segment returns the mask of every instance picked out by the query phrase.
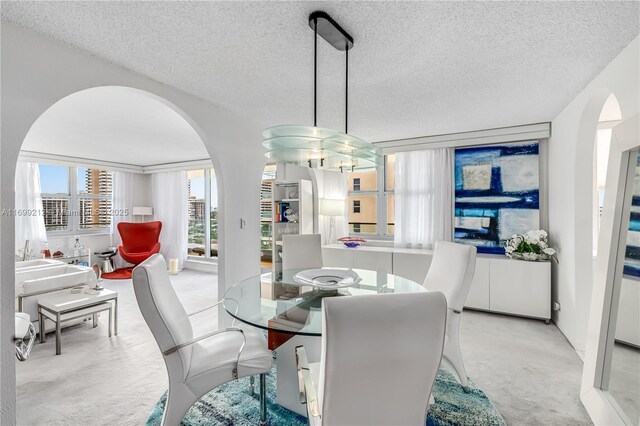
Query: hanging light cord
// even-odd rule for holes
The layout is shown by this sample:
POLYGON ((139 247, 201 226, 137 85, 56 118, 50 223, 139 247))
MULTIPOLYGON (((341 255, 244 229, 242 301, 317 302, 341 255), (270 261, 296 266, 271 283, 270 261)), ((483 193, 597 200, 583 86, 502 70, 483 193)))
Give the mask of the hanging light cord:
POLYGON ((348 134, 348 79, 349 75, 348 58, 348 52, 349 50, 348 45, 345 51, 346 55, 346 60, 345 81, 345 130, 345 134, 348 134))
POLYGON ((314 21, 314 127, 318 126, 317 125, 317 41, 318 34, 317 23, 318 25, 317 18, 314 21))

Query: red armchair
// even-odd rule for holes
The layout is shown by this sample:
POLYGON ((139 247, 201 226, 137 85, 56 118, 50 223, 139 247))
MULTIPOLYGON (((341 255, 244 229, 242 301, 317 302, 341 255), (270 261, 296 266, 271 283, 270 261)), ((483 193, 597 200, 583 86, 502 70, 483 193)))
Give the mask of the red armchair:
POLYGON ((122 222, 118 223, 117 227, 121 237, 122 243, 118 248, 118 251, 123 260, 137 266, 152 255, 160 251, 160 245, 159 238, 162 227, 162 222, 158 221, 153 222, 138 223, 122 222))

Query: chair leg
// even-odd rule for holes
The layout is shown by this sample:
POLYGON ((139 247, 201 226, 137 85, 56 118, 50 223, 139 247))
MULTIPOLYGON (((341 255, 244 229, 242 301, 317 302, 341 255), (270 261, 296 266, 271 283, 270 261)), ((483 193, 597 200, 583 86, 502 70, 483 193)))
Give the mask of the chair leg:
POLYGON ((180 425, 183 418, 196 401, 195 397, 187 388, 180 386, 170 386, 164 410, 161 426, 175 426, 180 425))
POLYGON ((262 373, 260 376, 260 425, 265 426, 266 424, 267 405, 266 396, 266 373, 262 373))
POLYGON ((250 387, 249 391, 251 396, 253 396, 255 391, 255 377, 256 376, 252 375, 250 377, 250 387))
POLYGON ((458 330, 460 318, 460 314, 457 314, 452 317, 452 327, 448 331, 448 338, 445 344, 443 356, 453 367, 460 383, 466 392, 469 390, 466 372, 465 370, 459 343, 459 334, 458 330))

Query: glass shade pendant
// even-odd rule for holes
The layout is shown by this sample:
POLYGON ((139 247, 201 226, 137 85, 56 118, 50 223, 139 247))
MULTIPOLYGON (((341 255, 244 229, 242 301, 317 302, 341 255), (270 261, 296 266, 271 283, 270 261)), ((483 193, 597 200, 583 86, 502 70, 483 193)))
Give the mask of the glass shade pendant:
POLYGON ((353 46, 353 39, 329 16, 323 12, 313 12, 309 18, 309 25, 315 32, 314 45, 314 126, 294 125, 279 125, 265 129, 263 133, 263 145, 267 150, 264 156, 276 162, 291 163, 304 166, 348 172, 365 169, 374 168, 381 164, 383 160, 382 151, 377 147, 359 138, 348 134, 348 52, 353 46), (336 49, 345 51, 346 57, 345 121, 345 133, 340 132, 330 129, 316 126, 317 110, 317 40, 318 34, 336 49))
POLYGON ((267 150, 266 157, 275 161, 289 163, 317 168, 337 170, 345 172, 378 167, 383 161, 381 149, 357 137, 329 129, 320 127, 296 125, 280 125, 264 130, 263 134, 264 140, 263 145, 267 150))

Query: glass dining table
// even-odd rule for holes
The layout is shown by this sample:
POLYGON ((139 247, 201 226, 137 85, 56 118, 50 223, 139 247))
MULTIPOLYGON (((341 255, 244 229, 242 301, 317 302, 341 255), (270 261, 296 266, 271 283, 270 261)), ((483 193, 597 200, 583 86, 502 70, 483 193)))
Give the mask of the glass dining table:
POLYGON ((272 272, 248 278, 237 283, 226 291, 223 303, 224 308, 232 317, 241 322, 267 331, 268 348, 276 352, 277 380, 277 401, 279 405, 306 416, 305 407, 300 403, 295 358, 295 346, 304 345, 310 362, 318 362, 320 358, 320 344, 322 332, 322 299, 330 297, 344 297, 375 294, 402 293, 414 293, 427 291, 423 286, 411 280, 384 272, 351 268, 361 279, 358 283, 351 286, 339 288, 322 288, 297 282, 293 277, 304 269, 288 270, 282 271, 275 280, 272 272))

